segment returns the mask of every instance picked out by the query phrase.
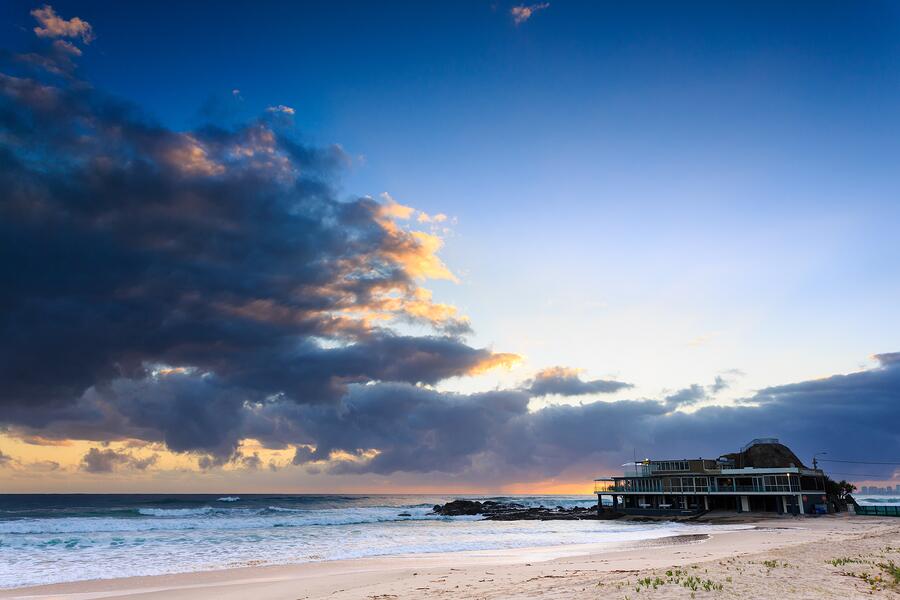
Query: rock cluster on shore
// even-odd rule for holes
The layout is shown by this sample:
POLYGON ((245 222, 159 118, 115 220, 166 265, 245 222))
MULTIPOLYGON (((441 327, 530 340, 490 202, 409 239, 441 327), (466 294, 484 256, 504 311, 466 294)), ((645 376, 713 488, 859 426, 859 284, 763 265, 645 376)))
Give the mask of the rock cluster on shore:
POLYGON ((505 521, 520 520, 567 520, 612 519, 618 518, 621 514, 605 511, 598 511, 597 507, 580 507, 566 508, 559 506, 555 508, 541 507, 529 507, 516 503, 506 503, 493 501, 455 500, 443 505, 434 505, 433 513, 445 516, 481 515, 487 520, 505 521))

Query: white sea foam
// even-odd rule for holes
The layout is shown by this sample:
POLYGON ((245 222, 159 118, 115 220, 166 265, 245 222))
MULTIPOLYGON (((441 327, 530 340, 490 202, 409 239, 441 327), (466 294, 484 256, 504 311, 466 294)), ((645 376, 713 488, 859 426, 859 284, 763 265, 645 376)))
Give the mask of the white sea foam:
MULTIPOLYGON (((710 526, 663 523, 630 523, 610 521, 525 521, 503 522, 483 521, 478 517, 442 517, 431 513, 431 504, 406 504, 371 506, 350 505, 345 508, 305 508, 286 506, 249 506, 177 508, 147 507, 100 517, 20 518, 0 521, 0 588, 118 576, 149 575, 223 568, 251 564, 281 564, 382 555, 510 548, 596 542, 652 539, 689 532, 698 534, 710 526)), ((543 505, 566 505, 551 498, 543 505)))
POLYGON ((854 499, 861 505, 882 505, 895 506, 900 505, 900 495, 853 495, 854 499))
POLYGON ((146 516, 161 517, 174 517, 195 516, 206 515, 217 511, 217 509, 207 506, 199 508, 179 508, 171 509, 149 508, 142 508, 138 510, 139 514, 146 516))
POLYGON ((240 497, 236 496, 224 496, 226 497, 221 497, 216 500, 219 502, 235 502, 240 500, 240 497))

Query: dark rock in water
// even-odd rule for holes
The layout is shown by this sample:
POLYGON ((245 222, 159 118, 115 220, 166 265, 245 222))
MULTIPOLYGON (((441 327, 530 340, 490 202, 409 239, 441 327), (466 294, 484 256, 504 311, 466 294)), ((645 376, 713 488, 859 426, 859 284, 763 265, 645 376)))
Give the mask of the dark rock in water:
POLYGON ((507 521, 520 520, 603 520, 620 518, 622 514, 609 511, 598 511, 596 507, 576 507, 569 509, 559 506, 555 508, 539 507, 531 507, 527 508, 520 504, 489 501, 454 500, 444 505, 435 505, 433 512, 440 515, 448 516, 471 515, 481 515, 487 520, 507 521))
POLYGON ((409 513, 403 512, 405 513, 399 513, 398 516, 401 517, 409 517, 413 516, 409 513))
POLYGON ((482 514, 487 505, 493 508, 497 503, 488 501, 484 503, 478 501, 464 500, 455 500, 443 505, 435 505, 433 512, 440 515, 449 516, 474 515, 482 514))

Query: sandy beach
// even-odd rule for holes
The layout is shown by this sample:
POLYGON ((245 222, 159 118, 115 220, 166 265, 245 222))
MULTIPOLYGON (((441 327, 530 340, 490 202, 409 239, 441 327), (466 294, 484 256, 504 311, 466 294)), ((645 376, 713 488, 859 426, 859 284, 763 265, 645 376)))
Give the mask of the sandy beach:
POLYGON ((810 518, 785 517, 753 521, 754 528, 675 537, 630 544, 604 545, 589 544, 522 549, 397 556, 283 566, 250 567, 176 575, 98 580, 0 591, 0 598, 86 600, 95 598, 186 599, 226 600, 252 598, 261 600, 435 598, 581 598, 585 594, 613 598, 815 598, 900 597, 900 589, 885 566, 900 563, 900 520, 842 516, 810 518))

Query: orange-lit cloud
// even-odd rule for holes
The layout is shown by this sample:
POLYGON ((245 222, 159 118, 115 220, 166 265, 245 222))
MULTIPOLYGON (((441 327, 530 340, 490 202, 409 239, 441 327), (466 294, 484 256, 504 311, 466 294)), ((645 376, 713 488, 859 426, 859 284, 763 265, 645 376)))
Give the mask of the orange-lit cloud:
POLYGON ((488 356, 477 364, 471 367, 468 371, 468 375, 477 375, 482 374, 494 369, 503 368, 510 369, 522 362, 523 358, 519 355, 512 353, 493 353, 488 356))
POLYGON ((385 219, 393 219, 408 220, 416 210, 409 206, 403 205, 395 201, 391 195, 384 191, 381 195, 383 201, 380 206, 379 212, 381 217, 385 219))
POLYGON ((82 50, 70 42, 63 40, 55 40, 53 43, 53 47, 60 52, 65 54, 69 54, 73 56, 82 56, 82 50))
POLYGON ((519 25, 530 19, 537 11, 544 10, 550 6, 549 2, 545 2, 529 5, 521 5, 513 7, 510 10, 515 25, 519 25))
POLYGON ((66 447, 72 445, 72 441, 64 439, 50 439, 37 435, 24 435, 20 438, 24 443, 37 446, 47 446, 66 447))
POLYGON ((545 379, 557 377, 578 377, 581 372, 584 370, 582 369, 573 368, 558 366, 542 369, 535 374, 535 379, 545 379))
POLYGON ((67 20, 60 17, 50 5, 45 5, 41 8, 32 10, 31 15, 40 23, 33 30, 38 37, 54 38, 59 37, 80 38, 86 45, 95 39, 92 27, 89 23, 77 17, 67 20))
POLYGON ((443 245, 442 239, 435 235, 419 231, 407 232, 385 228, 392 237, 392 243, 388 245, 384 252, 388 258, 402 265, 408 274, 413 278, 426 279, 443 279, 458 282, 457 278, 436 254, 443 245))
POLYGON ((209 176, 220 175, 225 171, 225 167, 211 159, 207 150, 197 139, 190 135, 182 134, 176 138, 177 142, 165 149, 162 158, 170 167, 187 175, 200 175, 209 176))
POLYGON ((397 286, 374 291, 366 304, 353 304, 338 312, 332 313, 339 319, 332 324, 337 328, 351 324, 350 331, 358 330, 356 326, 362 326, 365 330, 392 320, 404 319, 416 322, 426 323, 439 330, 464 331, 469 329, 469 318, 458 314, 458 309, 453 305, 434 302, 432 292, 426 288, 416 287, 411 289, 397 286))
POLYGON ((581 396, 595 394, 608 394, 632 387, 631 384, 613 380, 598 379, 585 381, 580 376, 583 370, 569 367, 555 366, 538 371, 532 380, 527 381, 525 387, 533 396, 581 396))
POLYGON ((417 221, 421 223, 433 223, 437 224, 442 223, 448 220, 447 215, 442 213, 438 213, 434 215, 430 215, 424 212, 420 212, 417 216, 417 221))
POLYGON ((164 377, 174 375, 182 375, 191 373, 196 370, 191 367, 187 367, 179 366, 175 367, 169 366, 156 366, 151 371, 151 375, 159 377, 164 377))

